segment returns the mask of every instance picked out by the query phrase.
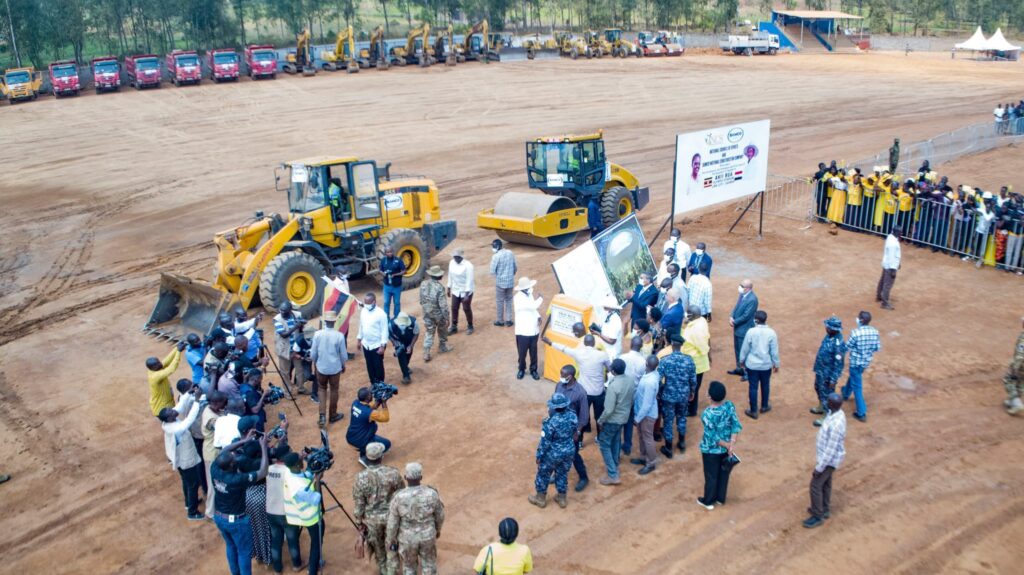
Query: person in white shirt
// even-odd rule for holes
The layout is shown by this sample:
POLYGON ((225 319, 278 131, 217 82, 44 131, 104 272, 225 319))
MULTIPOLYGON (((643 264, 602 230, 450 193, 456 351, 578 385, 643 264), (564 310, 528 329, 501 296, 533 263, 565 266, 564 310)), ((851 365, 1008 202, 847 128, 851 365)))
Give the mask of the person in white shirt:
POLYGON ((881 308, 889 310, 894 309, 889 300, 891 290, 896 278, 897 271, 901 266, 901 250, 898 239, 902 233, 901 227, 895 225, 885 240, 884 253, 882 263, 882 273, 876 289, 876 301, 881 303, 881 308))
POLYGON ((621 307, 614 295, 608 295, 602 303, 603 316, 599 316, 601 323, 591 325, 591 329, 605 344, 606 351, 610 360, 614 360, 621 354, 623 325, 620 315, 621 307))
POLYGON ((669 277, 668 266, 674 263, 675 257, 675 252, 670 248, 664 249, 662 260, 659 265, 658 271, 655 277, 655 284, 660 286, 663 279, 669 277))
POLYGON ((196 394, 200 392, 197 385, 191 391, 182 395, 174 408, 163 408, 158 415, 164 435, 165 453, 170 463, 179 473, 182 482, 188 521, 201 521, 206 517, 198 511, 199 491, 203 476, 202 461, 191 435, 190 429, 200 414, 200 403, 196 401, 196 394), (184 419, 179 419, 180 414, 185 414, 184 419))
POLYGON ((448 275, 447 292, 451 299, 451 324, 447 333, 452 334, 457 334, 460 308, 465 312, 467 327, 466 333, 470 336, 474 331, 473 325, 472 298, 475 290, 474 269, 472 264, 464 258, 464 250, 460 248, 453 251, 453 258, 449 265, 448 275))
POLYGON ((366 363, 368 376, 371 384, 385 381, 384 356, 388 341, 389 327, 388 317, 385 311, 376 305, 376 296, 373 292, 365 294, 360 316, 360 323, 357 338, 360 343, 366 363))
MULTIPOLYGON (((610 364, 610 360, 605 351, 596 349, 596 340, 594 334, 585 334, 581 343, 573 348, 550 340, 545 336, 541 338, 544 343, 569 356, 577 363, 577 380, 587 394, 589 407, 593 409, 593 416, 590 421, 596 422, 597 418, 603 413, 605 394, 605 373, 610 364)), ((593 431, 589 422, 583 430, 588 433, 593 431)))
POLYGON ((527 353, 530 359, 529 372, 534 380, 540 380, 537 361, 538 339, 540 331, 541 316, 539 310, 543 301, 543 297, 536 297, 533 289, 536 284, 536 280, 531 280, 527 277, 521 277, 515 287, 515 294, 513 298, 514 326, 518 357, 518 364, 517 379, 522 379, 525 375, 527 353))
MULTIPOLYGON (((681 270, 684 270, 691 256, 691 249, 687 243, 681 239, 681 233, 679 229, 673 228, 670 234, 670 238, 663 244, 663 251, 667 253, 669 249, 673 250, 673 256, 670 263, 674 263, 680 266, 681 270)), ((685 279, 685 271, 682 271, 683 279, 685 279)))
POLYGON ((976 261, 976 267, 980 268, 983 264, 990 234, 990 230, 995 217, 995 208, 993 196, 989 191, 982 194, 982 201, 976 206, 975 227, 975 231, 974 238, 972 242, 972 252, 976 261))

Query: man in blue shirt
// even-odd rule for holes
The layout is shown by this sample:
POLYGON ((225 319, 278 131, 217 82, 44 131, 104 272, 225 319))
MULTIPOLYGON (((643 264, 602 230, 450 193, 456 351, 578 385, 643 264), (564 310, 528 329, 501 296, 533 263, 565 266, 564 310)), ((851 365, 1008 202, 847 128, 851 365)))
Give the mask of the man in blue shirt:
POLYGON ((595 194, 589 198, 587 208, 588 210, 587 219, 592 238, 599 234, 603 229, 602 220, 600 210, 600 203, 599 196, 595 194))
POLYGON ((351 416, 345 440, 352 446, 359 450, 360 462, 365 467, 369 465, 365 458, 366 446, 374 442, 381 443, 387 452, 391 446, 391 441, 377 434, 378 422, 385 423, 389 421, 389 412, 386 401, 379 402, 374 398, 370 388, 364 387, 357 391, 357 400, 352 403, 351 410, 351 416))
POLYGON ((849 376, 847 384, 842 387, 843 401, 848 400, 851 394, 855 397, 856 410, 853 414, 855 418, 862 422, 866 422, 866 403, 864 399, 862 388, 862 379, 863 373, 870 365, 873 359, 873 355, 881 349, 878 329, 869 325, 872 317, 868 311, 860 311, 857 320, 857 328, 853 329, 846 345, 849 351, 849 376))
POLYGON ((658 370, 659 360, 655 355, 649 355, 646 361, 646 372, 640 379, 634 397, 634 421, 638 428, 640 453, 642 457, 631 459, 631 463, 644 466, 639 470, 639 475, 646 475, 655 469, 657 460, 654 436, 654 427, 658 417, 658 409, 657 400, 660 377, 658 370))
POLYGON ((713 261, 710 255, 706 253, 706 244, 700 241, 691 255, 687 264, 687 271, 691 274, 696 274, 700 269, 701 264, 707 262, 707 269, 704 275, 710 278, 713 261))
POLYGON ((661 390, 661 410, 663 417, 663 431, 664 445, 659 451, 668 458, 673 458, 673 420, 679 435, 677 445, 682 454, 685 450, 685 437, 687 429, 686 414, 697 384, 695 363, 691 357, 680 351, 684 341, 678 332, 668 337, 671 345, 672 352, 663 358, 657 368, 659 378, 664 378, 664 384, 661 390))
POLYGON ((380 260, 379 269, 384 279, 383 288, 384 301, 383 308, 389 319, 395 318, 401 311, 401 299, 403 276, 406 271, 406 267, 403 261, 395 256, 394 248, 388 245, 383 252, 385 257, 380 260))
MULTIPOLYGON (((822 341, 816 356, 813 370, 815 375, 815 389, 819 404, 809 410, 812 414, 825 415, 826 413, 828 395, 834 392, 835 386, 843 370, 846 347, 842 334, 842 321, 834 315, 825 320, 826 334, 822 341)), ((825 418, 821 418, 815 421, 815 426, 820 426, 825 418)))
MULTIPOLYGON (((185 352, 185 358, 192 371, 192 383, 199 384, 203 381, 204 371, 204 362, 207 350, 199 336, 194 333, 189 333, 186 339, 188 345, 185 352)), ((204 388, 204 392, 209 391, 204 388)))

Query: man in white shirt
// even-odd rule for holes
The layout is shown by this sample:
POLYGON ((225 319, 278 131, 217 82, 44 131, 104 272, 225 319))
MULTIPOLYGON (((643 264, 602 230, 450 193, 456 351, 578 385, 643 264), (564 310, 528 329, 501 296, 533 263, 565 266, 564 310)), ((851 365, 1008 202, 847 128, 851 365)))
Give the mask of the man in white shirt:
MULTIPOLYGON (((670 238, 664 244, 663 251, 667 252, 668 248, 673 250, 673 257, 671 262, 680 266, 681 270, 685 268, 691 256, 691 250, 688 244, 681 239, 681 231, 674 227, 671 231, 670 238)), ((681 272, 681 274, 685 281, 685 272, 681 272)))
POLYGON ((385 381, 384 356, 388 341, 389 327, 388 317, 385 311, 377 306, 375 293, 366 293, 360 315, 360 323, 357 338, 362 348, 367 367, 367 372, 371 384, 385 381))
POLYGON ((620 314, 621 308, 615 296, 610 295, 602 302, 603 316, 599 316, 601 322, 595 325, 599 329, 595 329, 593 324, 590 329, 595 332, 599 338, 604 341, 609 360, 614 360, 620 355, 622 346, 622 336, 623 326, 620 314))
POLYGON ((206 517, 198 511, 199 491, 203 475, 202 461, 189 430, 200 414, 200 403, 196 401, 196 394, 200 392, 196 386, 189 393, 182 394, 177 405, 173 408, 163 408, 158 415, 164 435, 165 453, 172 466, 179 472, 182 481, 188 520, 193 521, 201 521, 206 517), (179 414, 186 414, 183 419, 179 419, 179 414))
POLYGON ((529 371, 531 376, 535 381, 540 379, 537 363, 537 355, 538 341, 541 319, 539 308, 543 301, 542 297, 534 298, 534 292, 535 280, 531 280, 527 277, 521 277, 515 287, 515 294, 513 298, 514 326, 518 357, 518 364, 517 379, 523 379, 525 373, 527 352, 530 358, 529 371))
MULTIPOLYGON (((595 348, 596 341, 594 334, 585 334, 580 345, 571 348, 563 344, 553 342, 546 337, 541 338, 544 343, 569 356, 577 363, 577 380, 587 394, 588 403, 594 414, 591 421, 595 421, 603 413, 605 393, 605 372, 610 364, 609 356, 603 351, 595 348)), ((592 432, 589 422, 583 431, 592 432)))
POLYGON ((472 298, 475 290, 474 269, 472 264, 464 258, 464 250, 460 248, 453 251, 453 258, 449 265, 447 292, 451 299, 451 309, 452 319, 448 334, 457 334, 460 306, 465 313, 467 325, 466 333, 470 336, 474 331, 473 325, 472 298))
POLYGON ((896 274, 901 265, 901 250, 898 239, 902 233, 901 226, 894 226, 885 241, 884 252, 882 263, 882 274, 877 286, 876 295, 876 301, 881 303, 882 309, 893 310, 894 308, 889 301, 890 292, 896 278, 896 274))

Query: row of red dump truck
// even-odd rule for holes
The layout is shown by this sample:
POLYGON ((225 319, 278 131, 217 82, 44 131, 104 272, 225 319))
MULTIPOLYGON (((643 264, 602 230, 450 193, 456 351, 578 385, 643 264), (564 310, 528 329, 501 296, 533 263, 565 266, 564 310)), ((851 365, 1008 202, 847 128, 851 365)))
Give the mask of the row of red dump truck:
MULTIPOLYGON (((114 57, 100 57, 92 59, 91 66, 96 92, 117 91, 123 85, 139 89, 160 86, 164 78, 159 56, 150 54, 127 56, 122 64, 114 57)), ((165 68, 173 85, 200 84, 204 76, 199 54, 193 50, 175 50, 165 56, 165 68)), ((209 78, 217 83, 224 81, 237 81, 242 71, 238 54, 234 49, 214 49, 206 52, 205 57, 209 78)), ((277 53, 272 45, 250 45, 245 48, 244 57, 249 76, 254 79, 276 77, 278 62, 277 53)), ((69 60, 49 64, 49 78, 53 93, 58 97, 76 95, 81 92, 82 86, 77 63, 69 60)))

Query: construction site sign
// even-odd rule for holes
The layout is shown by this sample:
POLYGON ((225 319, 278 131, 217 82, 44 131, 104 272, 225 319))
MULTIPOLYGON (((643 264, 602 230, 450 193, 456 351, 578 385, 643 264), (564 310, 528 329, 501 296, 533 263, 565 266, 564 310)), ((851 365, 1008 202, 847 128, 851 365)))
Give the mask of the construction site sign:
POLYGON ((765 189, 768 171, 770 120, 755 121, 677 135, 675 173, 673 191, 673 214, 679 214, 758 193, 765 189))

